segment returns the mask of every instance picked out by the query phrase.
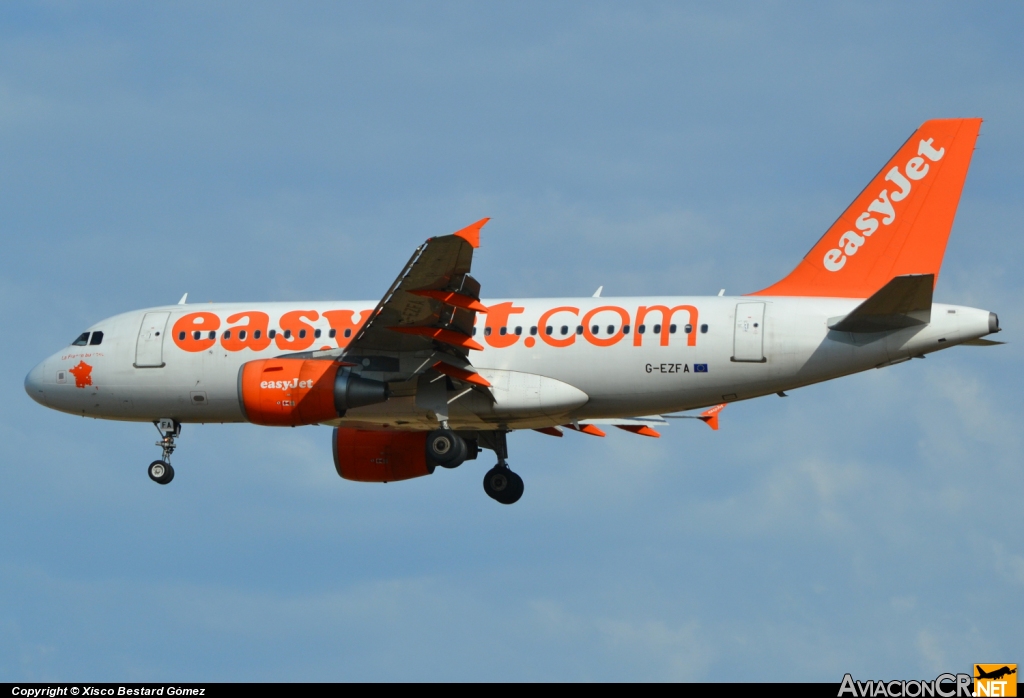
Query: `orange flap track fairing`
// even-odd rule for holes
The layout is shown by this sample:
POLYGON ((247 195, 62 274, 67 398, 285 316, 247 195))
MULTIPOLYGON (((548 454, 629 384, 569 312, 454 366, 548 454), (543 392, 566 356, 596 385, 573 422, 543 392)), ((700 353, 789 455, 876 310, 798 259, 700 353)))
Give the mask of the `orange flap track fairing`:
POLYGON ((481 376, 479 374, 438 361, 432 367, 435 371, 464 382, 487 388, 491 387, 491 383, 481 376))

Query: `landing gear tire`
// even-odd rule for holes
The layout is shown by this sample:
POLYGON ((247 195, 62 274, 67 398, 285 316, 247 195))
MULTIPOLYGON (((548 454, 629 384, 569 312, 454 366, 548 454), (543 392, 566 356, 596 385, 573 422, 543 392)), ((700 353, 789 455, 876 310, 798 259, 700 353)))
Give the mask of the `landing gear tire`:
POLYGON ((435 465, 447 468, 455 468, 462 464, 467 458, 469 451, 465 440, 449 429, 439 429, 431 432, 427 435, 426 454, 428 461, 435 465))
POLYGON ((162 460, 158 460, 151 463, 148 469, 148 474, 151 479, 158 484, 165 485, 171 482, 174 477, 174 470, 170 464, 162 460))
POLYGON ((484 490, 488 496, 502 504, 513 504, 520 499, 524 491, 524 484, 522 478, 504 465, 497 465, 486 473, 483 482, 484 490))

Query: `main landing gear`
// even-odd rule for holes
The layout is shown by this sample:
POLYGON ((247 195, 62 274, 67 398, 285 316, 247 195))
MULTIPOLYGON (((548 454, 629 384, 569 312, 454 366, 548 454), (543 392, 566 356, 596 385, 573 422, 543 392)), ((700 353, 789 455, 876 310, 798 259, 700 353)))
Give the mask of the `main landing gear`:
POLYGON ((524 483, 521 477, 510 469, 506 461, 507 457, 506 431, 492 431, 493 441, 490 445, 498 456, 498 463, 485 474, 483 482, 485 493, 494 500, 506 505, 516 503, 524 493, 524 483))
POLYGON ((162 459, 154 461, 148 466, 148 476, 155 482, 162 485, 170 483, 174 477, 174 470, 170 463, 170 457, 176 447, 175 440, 181 433, 181 424, 174 419, 162 419, 154 423, 162 438, 155 444, 162 448, 162 459))
POLYGON ((464 438, 458 433, 450 429, 446 422, 442 422, 442 428, 432 431, 427 435, 426 450, 427 461, 432 473, 434 467, 455 468, 467 460, 476 459, 481 446, 494 450, 498 458, 498 463, 484 475, 483 485, 486 495, 503 504, 513 504, 520 499, 524 491, 524 484, 522 478, 511 470, 507 463, 507 451, 506 430, 471 432, 475 438, 464 438))
POLYGON ((447 428, 441 428, 430 432, 427 437, 426 452, 428 462, 433 465, 448 468, 455 468, 462 464, 469 456, 469 448, 467 441, 454 432, 447 428))
POLYGON ((488 496, 502 504, 513 504, 520 499, 524 491, 524 483, 521 477, 510 469, 506 463, 499 463, 486 473, 483 482, 484 490, 488 496))

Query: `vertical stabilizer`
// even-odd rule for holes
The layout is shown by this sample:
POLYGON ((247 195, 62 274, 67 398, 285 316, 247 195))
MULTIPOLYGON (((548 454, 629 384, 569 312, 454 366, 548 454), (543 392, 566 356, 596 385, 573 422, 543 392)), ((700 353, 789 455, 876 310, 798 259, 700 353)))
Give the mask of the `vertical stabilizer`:
POLYGON ((779 296, 814 296, 866 298, 897 276, 931 274, 937 279, 982 119, 931 120, 923 124, 897 152, 789 275, 775 284, 752 295, 779 296))

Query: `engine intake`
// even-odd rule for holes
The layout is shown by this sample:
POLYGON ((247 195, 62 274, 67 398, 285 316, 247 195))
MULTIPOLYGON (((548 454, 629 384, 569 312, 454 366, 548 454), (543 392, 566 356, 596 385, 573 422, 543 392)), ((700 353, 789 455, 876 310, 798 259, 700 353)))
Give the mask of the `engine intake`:
POLYGON ((382 402, 388 399, 387 383, 364 378, 333 361, 283 358, 247 362, 240 368, 238 382, 238 397, 245 418, 252 423, 267 426, 296 426, 320 423, 341 417, 349 409, 382 402))

